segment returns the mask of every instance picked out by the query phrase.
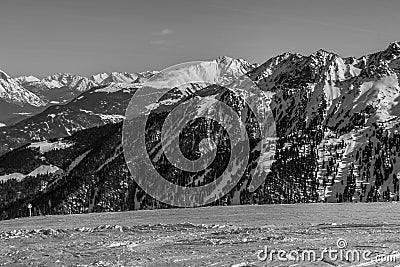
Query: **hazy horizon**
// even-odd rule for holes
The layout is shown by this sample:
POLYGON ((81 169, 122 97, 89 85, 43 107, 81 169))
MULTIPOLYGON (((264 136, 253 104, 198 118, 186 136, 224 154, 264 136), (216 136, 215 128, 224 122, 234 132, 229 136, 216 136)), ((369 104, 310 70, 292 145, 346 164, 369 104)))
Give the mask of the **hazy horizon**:
POLYGON ((214 1, 208 0, 195 2, 182 0, 160 1, 153 0, 141 1, 131 1, 127 0, 107 1, 103 0, 63 1, 39 0, 35 1, 21 0, 4 0, 0 12, 0 33, 1 39, 0 60, 0 69, 12 76, 32 75, 42 77, 61 72, 65 72, 87 76, 98 73, 116 71, 136 72, 160 69, 182 62, 200 60, 210 60, 222 56, 244 59, 252 63, 263 63, 268 59, 284 52, 296 52, 308 55, 321 48, 334 52, 344 57, 353 56, 357 57, 383 49, 391 42, 400 40, 400 18, 397 14, 400 7, 400 2, 394 0, 378 1, 367 0, 333 1, 301 0, 297 1, 281 0, 252 0, 248 1, 228 0, 214 1))

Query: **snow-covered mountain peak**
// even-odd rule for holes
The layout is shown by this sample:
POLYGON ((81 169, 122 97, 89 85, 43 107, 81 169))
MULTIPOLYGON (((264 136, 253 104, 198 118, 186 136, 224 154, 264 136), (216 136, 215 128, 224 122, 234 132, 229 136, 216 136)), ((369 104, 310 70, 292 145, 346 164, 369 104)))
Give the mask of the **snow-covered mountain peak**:
MULTIPOLYGON (((121 83, 133 83, 138 77, 138 75, 134 73, 122 72, 111 72, 111 73, 107 79, 106 80, 110 79, 109 83, 110 82, 121 83)), ((103 82, 104 84, 104 81, 103 82)))
POLYGON ((30 75, 28 76, 22 76, 15 78, 17 81, 23 83, 38 82, 40 81, 40 79, 34 76, 30 75))
POLYGON ((26 105, 30 105, 36 107, 44 106, 47 103, 35 94, 22 87, 17 80, 10 77, 9 75, 2 71, 0 71, 0 98, 4 100, 9 103, 15 103, 21 106, 26 105))
POLYGON ((217 84, 229 84, 234 80, 250 71, 252 68, 251 64, 242 59, 236 59, 225 56, 211 61, 190 62, 174 66, 152 76, 148 81, 144 83, 147 86, 158 88, 172 88, 183 84, 197 82, 201 82, 217 84))
POLYGON ((57 73, 43 79, 42 81, 51 82, 58 81, 64 84, 68 83, 69 82, 74 79, 80 79, 85 78, 77 75, 73 75, 70 73, 57 73))
POLYGON ((1 70, 0 71, 0 79, 7 80, 11 78, 8 74, 1 70))
POLYGON ((325 49, 321 48, 319 49, 312 54, 313 55, 323 55, 321 56, 330 55, 336 55, 336 53, 334 53, 325 49))
POLYGON ((92 75, 90 78, 90 80, 94 81, 95 83, 99 84, 107 78, 109 77, 109 74, 105 73, 100 73, 98 74, 92 75))
POLYGON ((338 56, 338 55, 332 52, 330 52, 324 49, 320 49, 315 52, 311 54, 309 58, 316 62, 318 62, 318 64, 322 64, 324 65, 329 64, 329 62, 334 60, 339 57, 338 56))
POLYGON ((246 60, 238 58, 234 58, 227 56, 221 56, 216 59, 215 60, 216 63, 221 64, 227 65, 236 64, 250 65, 246 60))
POLYGON ((391 43, 390 43, 387 48, 386 51, 389 51, 394 52, 398 54, 400 53, 400 41, 396 41, 391 43))

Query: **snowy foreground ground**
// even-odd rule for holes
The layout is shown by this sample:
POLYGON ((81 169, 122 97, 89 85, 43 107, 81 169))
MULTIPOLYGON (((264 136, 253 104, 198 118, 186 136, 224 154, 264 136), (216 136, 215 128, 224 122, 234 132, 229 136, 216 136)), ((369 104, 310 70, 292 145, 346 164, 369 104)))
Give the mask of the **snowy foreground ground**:
POLYGON ((218 207, 94 214, 34 217, 0 222, 0 266, 185 266, 400 266, 400 255, 394 251, 400 251, 400 203, 372 203, 370 204, 310 204, 218 207), (279 260, 276 253, 264 262, 262 250, 267 251, 269 257, 271 249, 284 251, 288 261, 279 260), (363 256, 362 252, 369 252, 367 261, 350 255, 354 252, 363 256), (309 260, 302 252, 315 253, 316 261, 309 260), (339 251, 329 256, 327 252, 321 257, 323 250, 328 248, 339 251), (343 248, 340 252, 352 260, 341 256, 337 244, 339 239, 343 248), (376 255, 395 255, 390 257, 375 259, 376 255))

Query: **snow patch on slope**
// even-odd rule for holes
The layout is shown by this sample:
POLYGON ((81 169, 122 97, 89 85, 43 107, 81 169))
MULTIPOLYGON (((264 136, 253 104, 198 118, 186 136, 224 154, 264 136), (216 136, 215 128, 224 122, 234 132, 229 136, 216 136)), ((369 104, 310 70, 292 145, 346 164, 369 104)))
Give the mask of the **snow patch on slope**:
POLYGON ((13 173, 5 175, 0 176, 0 181, 6 181, 12 179, 16 179, 14 180, 20 181, 27 177, 35 177, 39 175, 42 175, 54 173, 63 173, 63 170, 56 166, 52 165, 41 165, 34 170, 28 174, 25 175, 20 173, 13 173))
POLYGON ((30 144, 28 147, 29 148, 39 149, 40 153, 45 153, 50 151, 55 150, 65 149, 70 147, 74 145, 73 143, 68 143, 61 141, 52 142, 52 143, 45 141, 41 141, 43 142, 38 142, 30 144))

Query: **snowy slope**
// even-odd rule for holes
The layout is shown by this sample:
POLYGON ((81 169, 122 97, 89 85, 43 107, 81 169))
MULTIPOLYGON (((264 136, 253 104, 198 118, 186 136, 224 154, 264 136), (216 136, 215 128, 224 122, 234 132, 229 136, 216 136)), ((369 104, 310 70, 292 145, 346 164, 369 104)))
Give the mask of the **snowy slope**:
POLYGON ((36 107, 45 106, 46 102, 40 98, 40 97, 26 89, 21 86, 18 81, 14 79, 9 76, 4 72, 0 71, 0 98, 4 99, 6 102, 13 103, 20 105, 30 105, 36 107))
POLYGON ((148 81, 142 85, 157 88, 172 88, 190 82, 202 82, 210 84, 229 84, 252 69, 253 66, 249 63, 242 59, 235 59, 224 56, 212 61, 194 62, 191 64, 184 64, 175 66, 151 77, 148 81))

